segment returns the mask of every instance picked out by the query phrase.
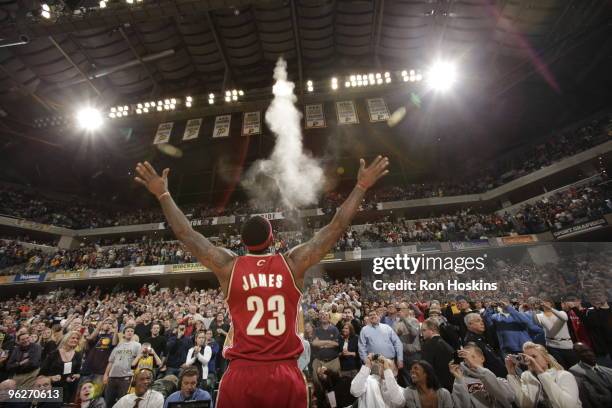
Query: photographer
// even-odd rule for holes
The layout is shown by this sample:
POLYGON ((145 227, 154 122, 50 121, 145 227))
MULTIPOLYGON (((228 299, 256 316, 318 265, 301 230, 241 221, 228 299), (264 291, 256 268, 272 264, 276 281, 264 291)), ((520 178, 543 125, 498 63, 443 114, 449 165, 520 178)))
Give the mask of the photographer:
POLYGON ((160 367, 162 363, 161 358, 157 355, 156 351, 152 348, 150 343, 143 343, 139 353, 132 362, 132 368, 137 369, 141 369, 146 368, 150 370, 154 373, 156 369, 160 367))
POLYGON ((564 369, 548 352, 545 347, 528 341, 523 346, 523 354, 507 356, 505 361, 508 372, 508 381, 513 391, 516 404, 521 408, 534 408, 542 406, 554 408, 577 408, 582 406, 579 397, 579 390, 576 380, 572 374, 564 369), (525 365, 526 370, 519 377, 517 369, 518 364, 525 365))
MULTIPOLYGON (((375 354, 368 354, 364 361, 364 364, 351 383, 350 390, 351 395, 358 399, 358 408, 386 408, 393 407, 392 400, 388 384, 393 384, 399 389, 392 370, 394 366, 393 361, 385 358, 381 355, 375 354)), ((401 394, 401 390, 397 391, 401 394)))
POLYGON ((455 406, 460 407, 485 408, 512 408, 513 394, 512 390, 505 379, 498 378, 489 370, 483 367, 485 360, 482 350, 475 343, 469 343, 463 349, 458 351, 458 357, 464 360, 459 364, 452 362, 449 365, 449 370, 455 378, 452 395, 455 406))

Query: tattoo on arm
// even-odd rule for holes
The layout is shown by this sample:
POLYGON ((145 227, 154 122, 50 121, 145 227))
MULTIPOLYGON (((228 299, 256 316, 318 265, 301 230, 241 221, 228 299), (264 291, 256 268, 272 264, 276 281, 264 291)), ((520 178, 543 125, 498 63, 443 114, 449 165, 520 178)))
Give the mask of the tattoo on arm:
POLYGON ((307 242, 298 246, 291 251, 288 256, 291 260, 295 269, 294 272, 298 277, 303 276, 304 272, 311 266, 319 262, 332 248, 348 227, 358 210, 365 193, 363 189, 355 187, 349 196, 336 213, 330 223, 317 232, 313 238, 307 242))
POLYGON ((233 257, 229 252, 215 246, 206 238, 192 228, 188 220, 170 196, 166 196, 160 200, 161 206, 168 223, 177 237, 198 260, 200 263, 209 268, 214 272, 220 272, 231 264, 233 257))

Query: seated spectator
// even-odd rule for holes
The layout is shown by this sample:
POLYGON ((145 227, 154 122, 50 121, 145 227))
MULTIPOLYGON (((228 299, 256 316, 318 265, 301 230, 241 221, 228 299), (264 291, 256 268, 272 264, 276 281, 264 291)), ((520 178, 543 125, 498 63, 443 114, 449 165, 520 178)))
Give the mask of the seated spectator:
POLYGON ((583 408, 593 408, 607 406, 612 400, 612 369, 597 365, 596 356, 592 349, 583 343, 576 343, 573 347, 581 361, 568 370, 574 375, 578 384, 580 397, 583 408))
POLYGON ((520 407, 535 407, 541 404, 554 408, 580 408, 581 404, 577 382, 573 375, 564 369, 544 347, 528 341, 523 346, 523 354, 518 355, 524 357, 527 370, 519 376, 517 362, 512 354, 505 359, 508 374, 507 379, 513 391, 516 404, 520 407))
MULTIPOLYGON (((180 373, 179 380, 179 390, 167 397, 164 403, 164 408, 167 408, 169 403, 176 402, 191 401, 213 401, 210 394, 204 390, 197 387, 197 385, 200 379, 200 375, 196 367, 187 367, 180 373)), ((212 402, 211 403, 212 408, 212 402)))
POLYGON ((63 398, 66 403, 73 401, 77 390, 78 381, 80 377, 80 373, 82 361, 82 353, 76 350, 81 338, 80 332, 76 331, 71 331, 66 334, 56 350, 46 357, 41 366, 40 373, 51 378, 53 387, 58 387, 63 388, 63 398))
POLYGON ((486 408, 511 408, 514 397, 512 390, 505 379, 498 378, 489 370, 483 367, 485 360, 482 350, 474 343, 470 343, 462 349, 458 351, 458 356, 464 361, 460 364, 449 363, 449 369, 451 373, 455 378, 452 393, 454 403, 456 407, 486 408))
POLYGON ((150 389, 153 382, 153 373, 150 369, 144 368, 137 371, 134 377, 134 393, 123 395, 112 408, 162 408, 164 405, 164 398, 160 392, 150 389))
POLYGON ((418 408, 423 407, 446 408, 453 408, 453 401, 450 392, 441 386, 433 368, 428 362, 421 360, 413 363, 410 370, 411 380, 411 385, 404 389, 397 384, 394 377, 385 371, 385 379, 388 392, 385 394, 385 400, 390 406, 397 407, 418 408))
MULTIPOLYGON (((35 390, 47 391, 51 391, 52 389, 51 379, 46 376, 40 375, 36 377, 36 378, 31 388, 35 390)), ((63 404, 60 402, 40 402, 35 400, 30 403, 23 405, 19 404, 19 408, 60 408, 63 404)))
POLYGON ((106 404, 102 396, 95 396, 96 388, 94 383, 90 381, 86 381, 80 384, 77 394, 76 403, 77 408, 106 408, 106 404))

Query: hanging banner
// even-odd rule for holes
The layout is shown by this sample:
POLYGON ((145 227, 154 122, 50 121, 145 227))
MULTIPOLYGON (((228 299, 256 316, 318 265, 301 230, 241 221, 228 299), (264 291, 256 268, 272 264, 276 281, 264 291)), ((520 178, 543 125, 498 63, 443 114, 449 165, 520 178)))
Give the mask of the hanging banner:
POLYGON ((89 273, 89 277, 92 278, 100 278, 115 277, 122 276, 123 274, 123 268, 104 268, 102 269, 98 269, 90 270, 89 273))
POLYGON ((390 115, 386 104, 383 98, 375 98, 371 99, 367 99, 367 103, 370 120, 370 122, 378 122, 387 121, 390 115))
POLYGON ((226 115, 221 115, 216 117, 213 132, 213 138, 225 137, 229 137, 231 118, 231 114, 226 115))
POLYGON ((323 108, 323 104, 315 104, 311 105, 305 105, 305 125, 306 129, 317 128, 325 128, 326 126, 324 113, 323 108))
POLYGON ((52 280, 73 280, 80 279, 86 276, 85 271, 58 271, 51 275, 52 276, 52 280))
POLYGON ((244 136, 261 134, 261 112, 257 111, 255 112, 244 112, 243 118, 242 135, 244 136))
POLYGON ((130 275, 143 275, 158 274, 162 274, 165 269, 165 265, 152 265, 150 266, 141 266, 137 267, 133 266, 129 266, 125 268, 126 273, 130 275))
POLYGON ((39 274, 35 273, 31 274, 20 274, 22 273, 15 275, 14 281, 15 283, 24 282, 41 282, 45 281, 46 275, 46 273, 39 274))
POLYGON ((187 122, 184 133, 183 138, 183 140, 190 140, 198 138, 200 129, 202 123, 202 119, 192 119, 187 122))
POLYGON ((601 228, 607 225, 607 221, 602 218, 600 219, 594 220, 554 232, 553 233, 553 237, 557 238, 574 235, 576 234, 585 232, 601 228))
POLYGON ((351 99, 348 101, 340 101, 336 102, 338 122, 339 125, 354 124, 358 124, 359 122, 354 103, 351 99))
POLYGON ((167 122, 163 123, 160 123, 157 130, 153 144, 161 144, 166 143, 169 141, 171 134, 173 126, 173 122, 167 122))

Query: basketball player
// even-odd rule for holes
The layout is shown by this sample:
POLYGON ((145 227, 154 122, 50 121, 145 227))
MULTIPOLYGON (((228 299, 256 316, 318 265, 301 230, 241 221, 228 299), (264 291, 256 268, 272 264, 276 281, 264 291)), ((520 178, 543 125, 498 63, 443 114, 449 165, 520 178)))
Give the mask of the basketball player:
POLYGON ((389 159, 378 156, 368 168, 361 158, 357 184, 328 225, 317 232, 311 240, 293 248, 285 255, 269 253, 269 248, 274 242, 272 226, 267 219, 257 216, 251 218, 244 224, 241 235, 248 252, 246 256, 239 256, 224 248, 217 247, 192 228, 188 220, 174 202, 168 190, 168 169, 164 169, 160 177, 148 162, 137 164, 135 181, 146 187, 159 201, 165 216, 175 235, 199 261, 203 265, 213 271, 219 281, 229 307, 233 325, 233 340, 225 352, 230 364, 221 381, 216 408, 274 407, 279 408, 306 408, 308 403, 306 382, 297 365, 297 359, 304 349, 297 333, 297 322, 304 276, 307 269, 316 264, 330 251, 349 225, 357 211, 366 191, 381 177, 388 173, 389 159))

